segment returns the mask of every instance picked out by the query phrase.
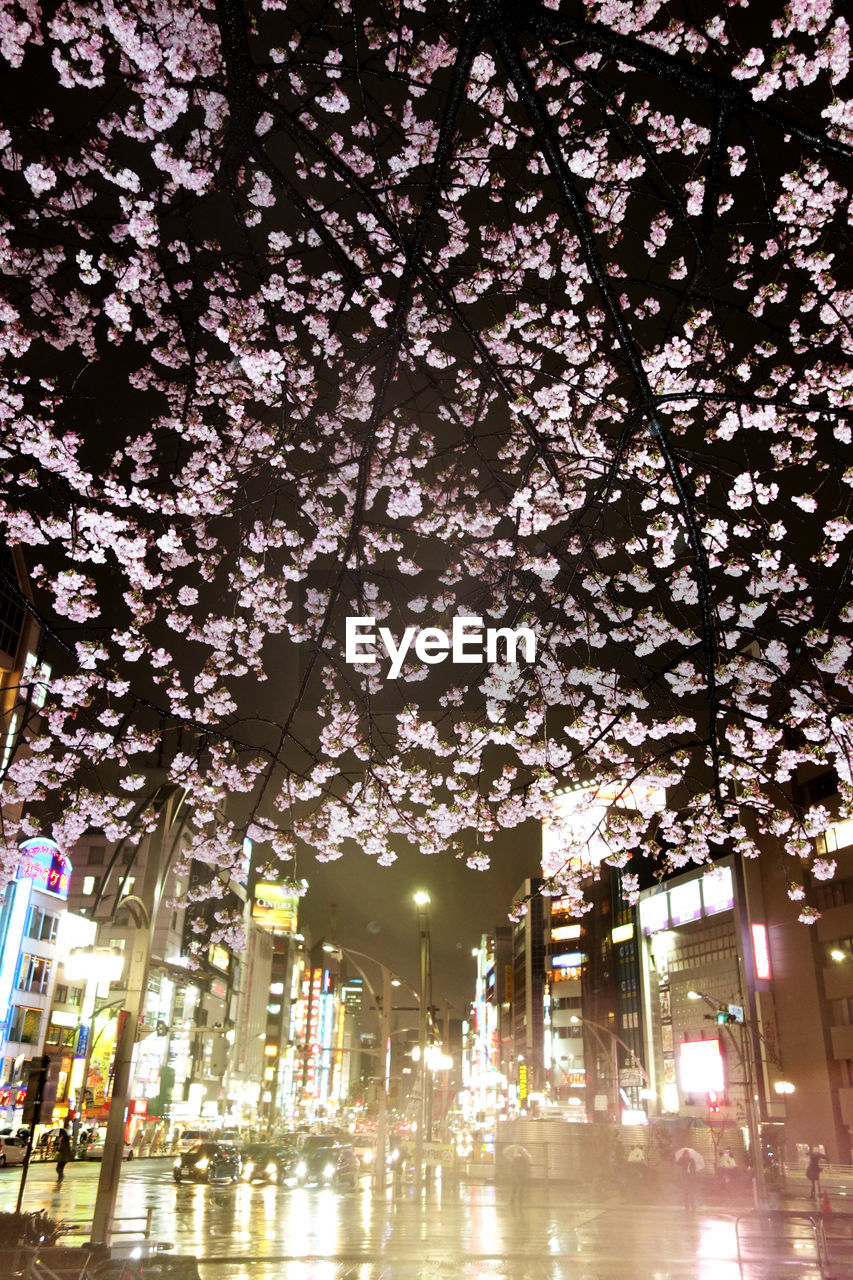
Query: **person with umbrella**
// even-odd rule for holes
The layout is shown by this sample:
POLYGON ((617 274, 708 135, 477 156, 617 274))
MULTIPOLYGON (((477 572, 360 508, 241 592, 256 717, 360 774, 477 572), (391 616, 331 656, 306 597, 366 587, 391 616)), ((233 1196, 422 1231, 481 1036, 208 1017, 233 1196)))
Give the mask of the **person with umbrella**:
POLYGON ((692 1148, 685 1147, 676 1151, 674 1157, 676 1166, 681 1175, 685 1208, 688 1212, 692 1212, 696 1206, 695 1176, 704 1168, 704 1159, 700 1153, 692 1148))
POLYGON ((531 1154, 527 1148, 517 1143, 512 1143, 505 1149, 504 1156, 508 1166, 510 1183, 510 1205, 514 1207, 520 1207, 524 1199, 524 1193, 529 1176, 532 1160, 531 1154))

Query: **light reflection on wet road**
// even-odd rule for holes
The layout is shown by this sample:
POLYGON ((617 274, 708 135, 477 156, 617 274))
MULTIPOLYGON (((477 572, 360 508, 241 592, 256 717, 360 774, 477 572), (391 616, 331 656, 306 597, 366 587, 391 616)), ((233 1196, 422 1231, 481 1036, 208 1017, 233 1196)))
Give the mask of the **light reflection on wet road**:
MULTIPOLYGON (((175 1252, 193 1254, 200 1259, 202 1280, 741 1280, 731 1216, 698 1213, 694 1219, 675 1207, 582 1204, 573 1200, 569 1190, 532 1188, 529 1203, 517 1211, 505 1205, 503 1188, 464 1183, 458 1188, 430 1187, 419 1203, 411 1189, 395 1199, 375 1200, 365 1182, 357 1192, 252 1186, 221 1188, 172 1183, 170 1159, 130 1162, 123 1169, 116 1212, 124 1227, 141 1227, 149 1207, 153 1210, 152 1237, 172 1243, 175 1252)), ((53 1165, 32 1166, 24 1208, 42 1208, 64 1221, 90 1222, 99 1166, 75 1163, 68 1168, 64 1185, 57 1190, 53 1165)), ((787 1247, 744 1266, 743 1280, 819 1280, 810 1240, 787 1247)), ((13 1209, 19 1180, 18 1170, 0 1172, 0 1209, 13 1209)), ((845 1266, 833 1272, 840 1277, 853 1276, 845 1266)))

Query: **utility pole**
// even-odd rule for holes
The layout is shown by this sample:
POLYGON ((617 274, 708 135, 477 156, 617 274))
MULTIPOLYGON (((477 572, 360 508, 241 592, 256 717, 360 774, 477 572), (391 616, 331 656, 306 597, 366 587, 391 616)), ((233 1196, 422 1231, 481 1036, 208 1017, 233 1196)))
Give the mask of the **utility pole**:
POLYGON ((420 1093, 415 1150, 415 1175, 418 1185, 422 1184, 424 1176, 423 1149, 424 1139, 428 1141, 431 1135, 427 1134, 428 1118, 428 1076, 427 1053, 430 992, 430 964, 429 895, 419 891, 415 896, 418 926, 420 971, 419 1050, 419 1073, 420 1093))
POLYGON ((143 1014, 154 929, 174 851, 174 839, 167 845, 167 839, 178 819, 186 792, 174 786, 163 799, 154 833, 150 838, 141 893, 123 898, 120 905, 132 914, 135 926, 132 933, 125 1002, 119 1015, 112 1090, 104 1149, 95 1201, 91 1238, 93 1244, 110 1245, 118 1186, 124 1152, 126 1117, 134 1048, 143 1014))
MULTIPOLYGON (((17 1199, 16 1212, 21 1213, 23 1199, 31 1157, 35 1127, 40 1122, 42 1107, 47 1098, 48 1088, 48 1078, 51 1059, 46 1054, 37 1068, 31 1069, 27 1093, 28 1095, 24 1105, 24 1118, 28 1115, 30 1124, 17 1199), (31 1087, 34 1095, 30 1099, 31 1087)), ((55 1087, 53 1091, 55 1097, 55 1087)))
POLYGON ((715 1020, 727 1033, 741 1070, 748 1133, 753 1161, 754 1181, 754 1196, 756 1208, 760 1210, 766 1206, 766 1184, 763 1153, 757 1112, 752 1049, 754 1042, 751 1028, 741 1009, 734 1013, 726 1003, 704 993, 690 990, 688 998, 702 1000, 716 1010, 715 1020), (736 1039, 731 1024, 736 1021, 740 1027, 740 1035, 736 1039))

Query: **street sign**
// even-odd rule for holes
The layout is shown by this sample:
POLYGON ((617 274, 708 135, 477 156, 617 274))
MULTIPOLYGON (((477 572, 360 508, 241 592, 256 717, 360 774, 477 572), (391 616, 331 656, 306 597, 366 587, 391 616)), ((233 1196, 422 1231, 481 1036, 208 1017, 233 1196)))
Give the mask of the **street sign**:
POLYGON ((742 1006, 738 1006, 733 1004, 728 1004, 728 1012, 736 1023, 744 1024, 744 1010, 742 1006))
POLYGON ((642 1075, 640 1071, 634 1068, 626 1068, 619 1071, 619 1083, 622 1088, 639 1087, 642 1085, 642 1075))
POLYGON ((431 1167, 452 1166, 454 1158, 454 1144, 424 1141, 423 1146, 423 1157, 426 1164, 431 1167))

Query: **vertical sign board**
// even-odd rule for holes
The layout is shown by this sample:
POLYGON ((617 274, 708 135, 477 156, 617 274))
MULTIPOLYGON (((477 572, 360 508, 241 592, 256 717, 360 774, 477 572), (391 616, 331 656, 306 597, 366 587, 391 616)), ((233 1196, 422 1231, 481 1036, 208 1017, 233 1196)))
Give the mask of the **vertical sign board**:
POLYGON ((90 1026, 87 1024, 82 1024, 78 1029, 75 1056, 84 1060, 87 1054, 90 1037, 90 1026))
POLYGON ((6 890, 6 899, 0 918, 0 923, 5 923, 5 934, 0 939, 0 951, 2 955, 0 966, 0 1031, 10 1012, 11 994, 17 971, 22 941, 32 894, 33 878, 11 881, 6 890))
POLYGON ((771 980, 771 970, 766 926, 764 924, 752 923, 751 928, 756 979, 760 981, 771 980))

